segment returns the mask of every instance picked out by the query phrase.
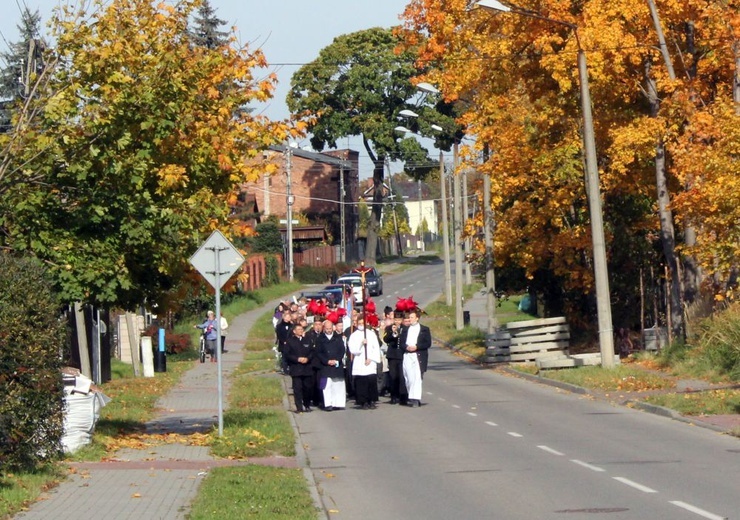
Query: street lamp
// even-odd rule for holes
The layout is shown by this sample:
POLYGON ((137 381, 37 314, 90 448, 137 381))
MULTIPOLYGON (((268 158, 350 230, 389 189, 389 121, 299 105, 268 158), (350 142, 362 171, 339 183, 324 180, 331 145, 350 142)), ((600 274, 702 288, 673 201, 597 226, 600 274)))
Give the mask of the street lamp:
POLYGON ((599 339, 602 366, 606 368, 614 368, 613 328, 611 312, 607 263, 598 168, 596 158, 596 148, 586 56, 580 42, 577 25, 544 16, 536 12, 514 6, 505 5, 497 0, 479 0, 475 5, 484 9, 499 12, 509 12, 550 22, 567 27, 573 30, 578 48, 578 66, 583 124, 583 144, 585 152, 587 194, 590 216, 593 248, 594 274, 597 304, 599 339))

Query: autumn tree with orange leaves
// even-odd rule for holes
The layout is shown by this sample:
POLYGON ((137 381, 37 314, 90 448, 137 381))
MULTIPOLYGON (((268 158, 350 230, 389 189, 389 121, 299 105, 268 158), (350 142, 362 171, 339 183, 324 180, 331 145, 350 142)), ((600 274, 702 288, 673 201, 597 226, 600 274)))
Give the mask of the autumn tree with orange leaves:
MULTIPOLYGON (((734 282, 738 249, 738 193, 736 186, 740 91, 738 79, 740 19, 737 1, 718 2, 665 0, 655 3, 675 79, 669 74, 666 60, 659 50, 656 24, 646 0, 523 1, 519 6, 578 27, 578 36, 588 60, 607 239, 614 326, 637 327, 640 323, 640 276, 651 290, 666 292, 672 280, 680 290, 670 306, 674 329, 691 299, 711 298, 734 282), (695 257, 704 293, 691 295, 693 285, 686 273, 695 257), (670 280, 656 279, 667 271, 670 280)), ((419 61, 430 70, 419 78, 437 84, 449 100, 465 99, 471 108, 461 118, 480 151, 486 144, 492 152, 485 164, 475 166, 491 178, 493 210, 496 216, 495 251, 497 267, 521 272, 527 282, 545 297, 550 315, 562 312, 594 324, 593 284, 587 204, 584 183, 576 54, 579 45, 572 29, 546 20, 469 8, 473 2, 462 0, 411 0, 404 14, 404 37, 408 45, 420 47, 419 61)))
POLYGON ((181 279, 189 257, 207 232, 225 224, 239 184, 258 177, 258 166, 251 158, 285 138, 286 127, 251 114, 245 107, 271 97, 276 78, 256 70, 268 66, 262 54, 230 38, 227 44, 211 48, 195 45, 188 34, 188 19, 200 3, 196 0, 156 4, 146 0, 95 1, 87 14, 64 9, 53 22, 55 46, 48 62, 59 64, 37 80, 38 95, 30 107, 15 107, 13 132, 2 136, 3 169, 0 173, 2 248, 17 252, 30 253, 46 261, 65 300, 132 308, 144 301, 156 302, 181 279))

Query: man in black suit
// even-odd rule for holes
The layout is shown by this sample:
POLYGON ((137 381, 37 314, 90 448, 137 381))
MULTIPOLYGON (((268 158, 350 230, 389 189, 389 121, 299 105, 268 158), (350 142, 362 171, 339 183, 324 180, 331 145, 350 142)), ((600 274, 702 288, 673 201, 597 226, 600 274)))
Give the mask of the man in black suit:
POLYGON ((419 323, 419 311, 416 309, 408 312, 409 326, 403 328, 399 337, 399 346, 404 351, 403 362, 403 374, 408 394, 408 405, 414 407, 419 407, 421 403, 423 373, 427 371, 428 359, 428 351, 431 346, 432 341, 430 329, 419 323))
POLYGON ((383 340, 387 347, 386 355, 388 362, 388 368, 389 390, 391 399, 389 404, 398 404, 401 400, 402 389, 405 395, 405 384, 403 380, 402 366, 404 354, 403 350, 399 344, 399 339, 402 328, 401 326, 402 318, 400 311, 396 311, 392 319, 392 323, 385 327, 383 340))
POLYGON ((293 329, 292 316, 290 311, 287 310, 283 312, 281 321, 278 322, 275 328, 277 347, 278 351, 281 355, 281 369, 284 375, 288 373, 288 365, 285 356, 285 349, 287 342, 291 335, 293 329))

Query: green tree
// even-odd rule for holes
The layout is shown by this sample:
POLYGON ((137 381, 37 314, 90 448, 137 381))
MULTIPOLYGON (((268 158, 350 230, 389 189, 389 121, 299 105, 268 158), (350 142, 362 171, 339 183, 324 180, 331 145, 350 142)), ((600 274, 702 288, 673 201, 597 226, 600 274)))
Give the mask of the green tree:
POLYGON ((257 253, 283 253, 283 240, 279 229, 276 223, 267 221, 263 223, 257 224, 255 228, 256 235, 250 238, 252 246, 252 250, 257 253))
MULTIPOLYGON (((393 129, 398 126, 399 112, 410 108, 422 116, 413 124, 421 135, 435 135, 430 125, 437 124, 443 127, 454 127, 452 119, 439 113, 427 114, 433 108, 423 108, 410 101, 419 101, 419 95, 410 80, 420 72, 414 65, 415 54, 411 49, 398 52, 400 41, 391 29, 373 28, 334 38, 333 43, 323 49, 314 61, 300 68, 291 79, 291 89, 286 100, 293 115, 307 123, 313 147, 321 151, 326 147, 335 147, 338 139, 352 135, 361 136, 364 146, 374 165, 373 176, 373 204, 368 228, 366 257, 368 261, 374 261, 382 211, 384 170, 387 159, 397 159, 421 165, 429 164, 428 151, 415 139, 397 139, 400 135, 393 129)), ((429 169, 421 167, 414 172, 420 176, 424 176, 429 169)))
POLYGON ((216 15, 216 11, 211 5, 209 0, 203 0, 201 4, 198 8, 191 28, 189 32, 192 40, 196 45, 210 49, 214 49, 229 44, 229 33, 218 29, 227 23, 225 20, 219 19, 216 15))
POLYGON ((231 45, 214 50, 192 45, 187 35, 187 20, 199 2, 187 0, 174 7, 163 3, 155 6, 147 0, 116 0, 104 5, 97 1, 88 20, 55 20, 55 55, 63 65, 33 103, 38 116, 9 136, 0 136, 5 169, 0 171, 0 219, 3 248, 34 253, 48 264, 65 299, 132 308, 145 300, 158 303, 183 275, 189 257, 206 233, 226 222, 229 201, 238 185, 259 175, 251 159, 285 135, 285 127, 236 110, 250 102, 270 97, 274 84, 269 80, 255 80, 252 70, 267 65, 261 52, 231 45))
POLYGON ((6 253, 0 253, 0 332, 0 394, 4 397, 0 401, 0 469, 3 473, 15 469, 32 469, 40 462, 54 458, 60 452, 63 429, 63 384, 61 374, 61 352, 66 340, 64 320, 59 319, 61 306, 56 295, 51 290, 51 280, 48 272, 39 261, 26 258, 16 258, 6 253))

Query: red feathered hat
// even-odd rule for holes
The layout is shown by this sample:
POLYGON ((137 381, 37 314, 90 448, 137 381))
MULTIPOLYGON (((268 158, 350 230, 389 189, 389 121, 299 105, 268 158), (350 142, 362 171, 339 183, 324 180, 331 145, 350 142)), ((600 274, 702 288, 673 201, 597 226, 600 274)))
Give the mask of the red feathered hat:
POLYGON ((337 312, 333 311, 327 315, 326 319, 334 324, 336 324, 339 322, 340 318, 337 312))
POLYGON ((365 305, 365 309, 367 313, 375 313, 376 311, 376 304, 370 299, 368 299, 365 305))
POLYGON ((398 298, 398 302, 396 304, 396 310, 402 312, 409 312, 418 309, 418 303, 413 300, 413 296, 405 299, 403 298, 398 298))
POLYGON ((379 323, 379 319, 376 313, 367 313, 365 317, 365 322, 368 326, 373 328, 378 327, 379 323))

